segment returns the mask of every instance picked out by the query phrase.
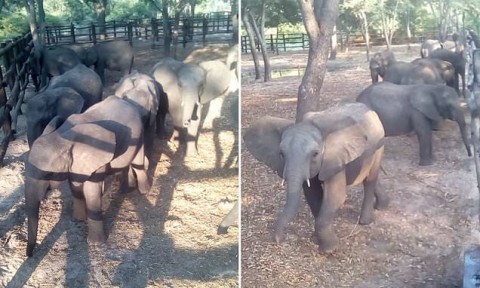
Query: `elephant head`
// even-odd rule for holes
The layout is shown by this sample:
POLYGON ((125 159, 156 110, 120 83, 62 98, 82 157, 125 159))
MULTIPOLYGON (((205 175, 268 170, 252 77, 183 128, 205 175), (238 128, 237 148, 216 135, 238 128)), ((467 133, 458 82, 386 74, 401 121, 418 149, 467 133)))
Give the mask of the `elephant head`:
POLYGON ((341 107, 336 107, 319 113, 307 113, 302 121, 296 124, 292 121, 274 117, 264 117, 253 123, 247 130, 244 137, 247 148, 255 158, 264 163, 275 171, 287 182, 287 199, 283 211, 280 215, 275 226, 274 239, 278 242, 282 239, 287 225, 297 212, 302 192, 302 186, 305 181, 310 186, 310 179, 317 176, 320 181, 327 181, 332 177, 346 168, 347 164, 358 158, 368 150, 375 151, 384 135, 383 129, 377 115, 362 104, 351 104, 341 107), (368 122, 374 129, 367 131, 362 125, 368 122), (373 117, 375 122, 369 122, 373 117))
POLYGON ((140 114, 145 125, 150 126, 154 126, 160 98, 162 97, 163 90, 160 84, 151 77, 145 74, 134 71, 134 72, 123 77, 114 87, 116 96, 133 101, 139 108, 140 114))
POLYGON ((384 77, 385 73, 389 66, 396 62, 395 56, 394 56, 393 52, 389 51, 390 50, 385 50, 385 51, 377 53, 375 53, 369 63, 369 66, 371 74, 372 83, 374 83, 378 82, 378 76, 384 77))
POLYGON ((28 101, 27 106, 28 113, 26 114, 27 122, 27 137, 29 146, 31 147, 33 143, 43 132, 48 123, 56 116, 63 121, 73 114, 80 113, 84 106, 84 101, 81 95, 71 88, 65 87, 60 87, 58 88, 48 89, 32 98, 28 101))
POLYGON ((410 94, 409 99, 413 108, 419 111, 429 119, 435 122, 441 121, 443 119, 449 119, 457 122, 460 130, 462 139, 466 148, 468 156, 472 156, 470 145, 470 141, 468 136, 466 127, 465 116, 460 105, 457 92, 453 88, 443 85, 426 85, 424 89, 417 89, 410 94))

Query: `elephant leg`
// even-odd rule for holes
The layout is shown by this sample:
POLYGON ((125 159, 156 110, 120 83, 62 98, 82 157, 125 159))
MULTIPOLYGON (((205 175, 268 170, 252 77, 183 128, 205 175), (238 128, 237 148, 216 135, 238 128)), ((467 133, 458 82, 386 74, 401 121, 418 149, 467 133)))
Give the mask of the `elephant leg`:
POLYGON ((81 221, 83 221, 87 220, 87 210, 85 198, 83 192, 83 185, 80 183, 74 183, 70 182, 70 187, 73 197, 73 215, 74 219, 81 221))
POLYGON ((361 210, 360 216, 359 223, 363 225, 367 225, 373 222, 374 216, 373 209, 377 207, 382 207, 388 205, 389 200, 387 196, 380 193, 377 189, 377 182, 380 169, 381 160, 383 155, 384 147, 379 148, 372 157, 370 169, 368 176, 363 180, 364 188, 364 197, 361 210))
MULTIPOLYGON (((135 174, 138 186, 138 189, 141 194, 146 194, 150 191, 151 187, 151 185, 149 181, 147 173, 148 165, 148 160, 145 156, 144 151, 144 147, 143 144, 137 153, 131 164, 131 169, 135 174)), ((129 177, 130 179, 130 174, 129 177)))
POLYGON ((310 179, 310 187, 305 183, 303 183, 303 189, 306 200, 311 210, 313 217, 317 217, 321 207, 324 191, 323 192, 322 182, 317 178, 319 177, 314 177, 310 179))
POLYGON ((102 206, 102 191, 103 181, 94 182, 92 181, 86 181, 83 185, 84 194, 86 203, 88 219, 88 242, 105 242, 106 237, 103 225, 102 206))
POLYGON ((100 62, 95 65, 95 71, 99 76, 102 82, 102 84, 105 84, 105 78, 104 74, 105 66, 104 64, 100 62))
POLYGON ((331 177, 329 180, 324 182, 324 191, 319 213, 315 219, 315 232, 318 240, 319 250, 322 252, 326 252, 333 249, 336 246, 338 239, 333 230, 333 225, 332 225, 335 214, 338 209, 344 202, 346 198, 346 176, 344 170, 331 177))
POLYGON ((158 137, 163 137, 166 135, 165 122, 166 113, 162 111, 159 111, 156 116, 156 133, 158 137))
POLYGON ((432 130, 430 122, 425 116, 418 111, 414 111, 412 116, 412 120, 413 126, 418 138, 420 151, 420 160, 419 165, 423 166, 432 165, 434 161, 432 149, 432 130))
POLYGON ((128 166, 128 167, 123 169, 121 172, 121 178, 119 190, 122 193, 128 193, 134 189, 135 189, 136 183, 136 179, 133 170, 132 166, 128 166))

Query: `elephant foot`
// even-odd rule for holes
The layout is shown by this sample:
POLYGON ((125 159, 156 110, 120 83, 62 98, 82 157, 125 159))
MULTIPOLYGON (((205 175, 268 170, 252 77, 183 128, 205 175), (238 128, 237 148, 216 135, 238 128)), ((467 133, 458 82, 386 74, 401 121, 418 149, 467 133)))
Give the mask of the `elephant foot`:
POLYGON ((376 195, 376 200, 374 206, 375 209, 378 210, 385 210, 389 205, 390 200, 388 196, 384 195, 376 195))
POLYGON ((433 159, 421 159, 419 163, 420 166, 428 166, 433 165, 434 161, 433 159))
POLYGON ((88 242, 93 243, 102 243, 106 241, 106 240, 105 232, 103 226, 103 221, 101 220, 96 220, 88 219, 88 242))
POLYGON ((73 217, 74 219, 79 221, 83 221, 87 220, 87 213, 86 208, 85 201, 86 200, 73 198, 73 217))
POLYGON ((282 231, 278 231, 276 230, 273 235, 273 241, 278 244, 279 243, 283 242, 285 238, 285 233, 282 229, 282 231))
POLYGON ((330 233, 323 233, 320 235, 317 234, 317 243, 319 247, 319 253, 323 253, 330 252, 335 248, 338 242, 338 238, 337 237, 333 232, 328 232, 330 233))
POLYGON ((218 226, 217 233, 217 235, 223 235, 228 233, 228 227, 229 229, 228 225, 227 227, 222 226, 218 226))
POLYGON ((373 223, 374 219, 373 213, 368 214, 370 215, 361 215, 359 220, 359 224, 364 225, 368 225, 372 223, 373 223))

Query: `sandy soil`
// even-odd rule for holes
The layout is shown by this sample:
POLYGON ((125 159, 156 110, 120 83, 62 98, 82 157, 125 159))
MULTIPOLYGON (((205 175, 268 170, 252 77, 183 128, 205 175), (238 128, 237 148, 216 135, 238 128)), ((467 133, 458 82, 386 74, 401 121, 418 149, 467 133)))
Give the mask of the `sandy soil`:
MULTIPOLYGON (((242 287, 462 287, 463 253, 470 245, 480 243, 478 219, 478 197, 473 159, 467 157, 456 123, 445 120, 438 132, 434 133, 435 164, 427 167, 418 166, 418 142, 415 136, 390 137, 386 141, 383 165, 385 172, 380 175, 380 185, 392 199, 388 210, 375 212, 375 222, 367 226, 357 225, 362 195, 362 187, 349 187, 347 200, 337 213, 334 226, 340 241, 333 253, 319 254, 313 239, 313 219, 305 201, 296 218, 290 223, 286 240, 278 245, 272 241, 273 224, 285 201, 285 193, 279 177, 258 161, 243 146, 241 168, 242 202, 241 256, 242 278, 242 287)), ((252 62, 249 56, 242 55, 242 73, 247 76, 242 81, 242 127, 246 129, 253 120, 265 115, 294 119, 297 92, 302 76, 294 76, 277 78, 268 83, 255 82, 250 76, 253 72, 252 62)), ((371 83, 364 51, 354 49, 347 53, 339 53, 337 60, 329 62, 322 90, 327 100, 321 104, 323 108, 354 101, 359 92, 371 83)), ((308 55, 306 51, 302 53, 281 54, 272 58, 273 69, 304 69, 308 55)), ((417 57, 419 49, 414 46, 410 51, 404 46, 393 47, 399 60, 411 60, 417 57)), ((382 47, 375 47, 375 51, 380 51, 382 47)))
MULTIPOLYGON (((233 121, 228 108, 232 95, 211 103, 218 110, 205 121, 199 141, 199 155, 185 158, 182 151, 175 142, 156 139, 155 160, 156 166, 151 172, 153 179, 153 189, 147 197, 134 192, 121 196, 117 191, 118 183, 113 178, 106 184, 107 190, 104 197, 107 204, 104 212, 109 240, 103 245, 87 245, 85 223, 74 222, 71 215, 71 195, 66 186, 49 194, 42 204, 38 244, 32 259, 25 258, 26 234, 23 176, 28 147, 26 140, 25 121, 21 115, 17 138, 9 147, 5 161, 6 166, 0 170, 0 287, 223 287, 238 287, 238 228, 232 227, 227 235, 216 235, 217 226, 238 198, 237 128, 233 121)), ((161 59, 163 51, 150 49, 150 42, 135 42, 135 70, 148 73, 152 66, 161 59)), ((107 71, 106 95, 112 90, 111 85, 121 77, 119 73, 107 71)))

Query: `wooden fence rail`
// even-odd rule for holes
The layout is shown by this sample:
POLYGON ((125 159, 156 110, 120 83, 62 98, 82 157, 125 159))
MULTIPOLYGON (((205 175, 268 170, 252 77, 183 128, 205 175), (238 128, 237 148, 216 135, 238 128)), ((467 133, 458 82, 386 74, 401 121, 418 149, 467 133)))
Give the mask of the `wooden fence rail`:
MULTIPOLYGON (((120 38, 131 41, 133 37, 143 38, 147 40, 152 38, 152 48, 155 46, 162 46, 165 34, 163 30, 163 19, 138 19, 116 20, 107 22, 103 25, 92 23, 80 25, 71 23, 70 25, 58 26, 47 26, 45 33, 45 43, 48 45, 61 45, 74 44, 95 43, 99 40, 110 38, 116 39, 120 38)), ((178 31, 174 31, 175 18, 169 18, 169 26, 170 32, 177 32, 173 34, 191 41, 200 39, 204 40, 207 34, 232 33, 232 23, 230 14, 218 14, 209 16, 184 18, 179 19, 178 31)))
POLYGON ((24 35, 15 38, 8 42, 0 43, 0 58, 1 62, 0 69, 0 124, 4 133, 4 137, 0 144, 0 167, 3 167, 3 160, 9 143, 14 137, 17 123, 17 119, 29 80, 30 67, 34 58, 33 51, 33 42, 30 32, 24 35))

